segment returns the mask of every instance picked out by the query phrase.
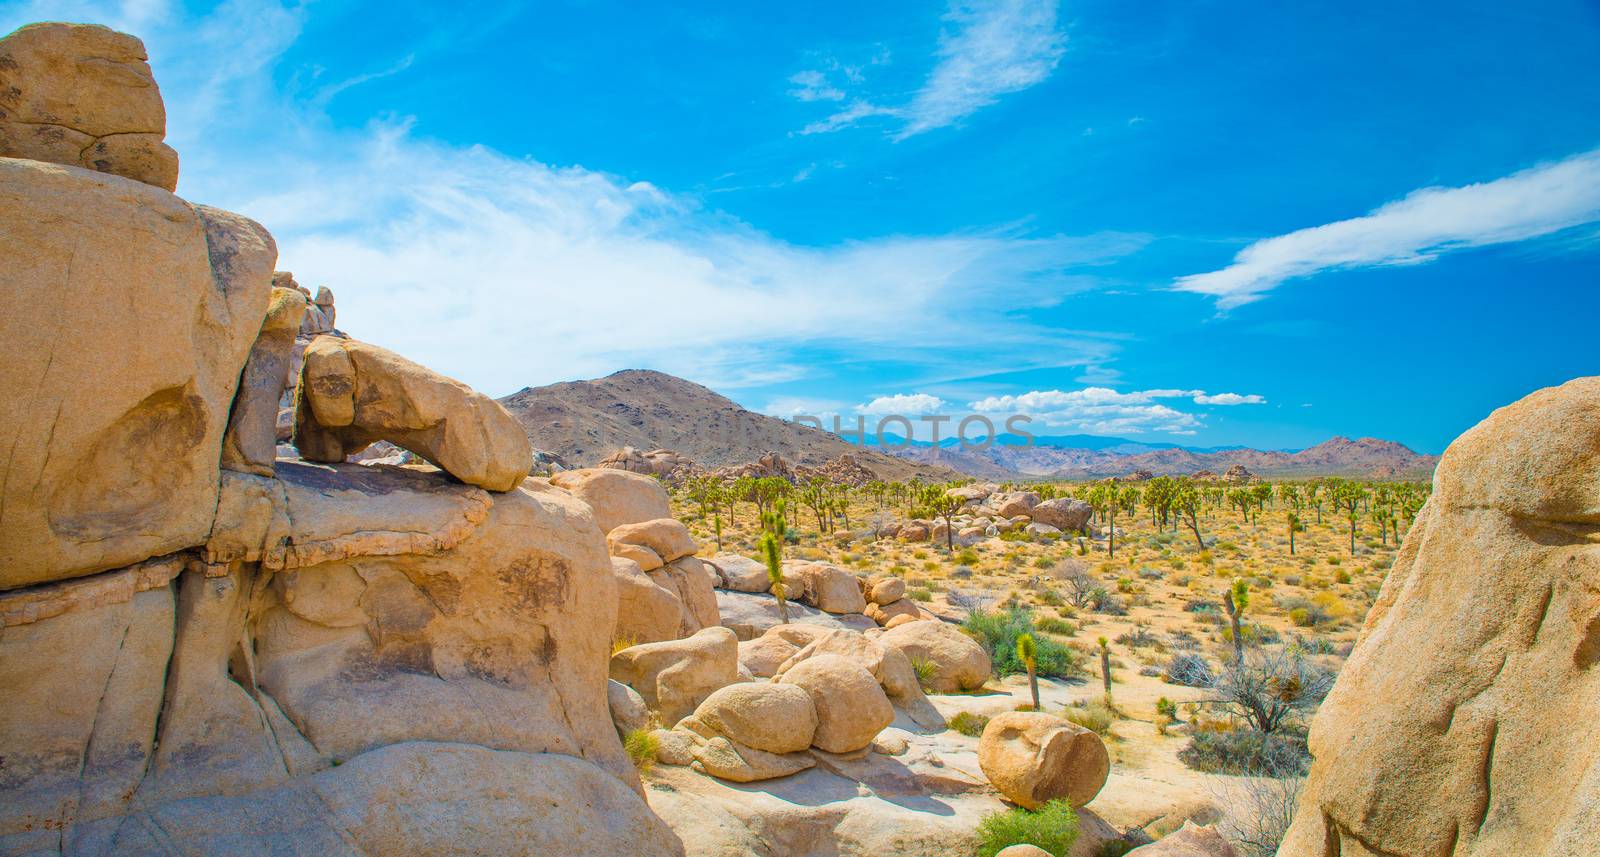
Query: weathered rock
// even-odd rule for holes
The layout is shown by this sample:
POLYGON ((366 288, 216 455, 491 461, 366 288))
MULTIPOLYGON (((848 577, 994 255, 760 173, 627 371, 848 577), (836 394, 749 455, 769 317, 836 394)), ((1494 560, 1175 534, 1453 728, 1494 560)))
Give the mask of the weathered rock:
POLYGON ((818 724, 813 743, 817 748, 834 753, 848 753, 868 747, 879 732, 894 720, 894 711, 887 696, 871 673, 848 659, 835 655, 819 655, 807 659, 785 672, 777 681, 801 687, 809 693, 816 708, 818 724))
POLYGON ((650 578, 672 593, 680 604, 678 637, 686 637, 704 628, 721 624, 715 587, 716 575, 695 557, 683 557, 668 564, 658 571, 650 574, 650 578))
POLYGON ((766 565, 756 560, 734 554, 720 553, 707 561, 716 571, 721 581, 721 588, 748 593, 762 593, 767 591, 770 585, 766 565))
POLYGON ((559 472, 551 476, 552 483, 567 490, 594 508, 594 516, 602 531, 608 533, 618 526, 672 517, 667 491, 658 480, 623 470, 604 468, 586 468, 559 472))
POLYGON ((922 616, 909 614, 892 615, 883 625, 883 629, 892 629, 910 622, 928 620, 933 617, 922 616))
POLYGON ((279 403, 286 386, 292 346, 306 306, 304 296, 296 290, 273 287, 265 319, 249 354, 233 404, 221 454, 221 466, 226 469, 266 476, 272 476, 276 450, 279 403))
POLYGON ((868 600, 873 604, 882 606, 891 604, 904 598, 906 590, 905 581, 900 578, 890 577, 879 581, 872 587, 868 600))
POLYGON ((1051 525, 1037 522, 1027 523, 1023 530, 1031 535, 1041 536, 1052 535, 1058 535, 1062 532, 1059 528, 1051 525))
POLYGON ((653 577, 641 571, 637 563, 631 560, 613 556, 611 560, 618 587, 618 604, 616 625, 612 640, 633 645, 677 639, 683 626, 683 604, 674 591, 659 585, 653 577))
POLYGON ((1024 515, 1030 515, 1032 510, 1040 501, 1039 494, 1032 492, 1014 492, 989 498, 989 503, 996 513, 1006 518, 1011 518, 1024 515))
POLYGON ((786 578, 791 578, 789 596, 827 612, 836 614, 861 613, 866 609, 866 604, 857 577, 846 570, 824 563, 807 562, 792 565, 785 572, 786 578))
POLYGON ((266 310, 275 246, 266 231, 242 217, 186 203, 167 192, 112 176, 33 161, 0 159, 0 288, 14 306, 28 308, 0 317, 0 470, 8 474, 0 491, 0 590, 114 569, 204 542, 217 504, 220 448, 239 377, 266 310))
POLYGON ((706 740, 693 732, 677 729, 670 730, 656 729, 651 732, 657 743, 657 761, 662 764, 677 766, 690 766, 695 760, 695 749, 706 740))
POLYGON ((608 543, 616 553, 615 545, 632 544, 647 547, 659 556, 663 562, 669 563, 694 554, 698 546, 685 525, 675 519, 669 517, 639 522, 619 525, 611 529, 607 536, 608 543))
POLYGON ((1137 848, 1127 853, 1128 857, 1238 857, 1238 853, 1224 837, 1213 828, 1186 824, 1181 829, 1162 838, 1156 842, 1137 848))
POLYGON ((689 458, 671 450, 659 449, 648 452, 641 452, 631 447, 624 447, 601 461, 596 467, 620 469, 668 481, 676 485, 697 468, 695 463, 689 458))
POLYGON ((1297 815, 1280 852, 1286 855, 1454 854, 1458 857, 1510 854, 1592 854, 1600 818, 1600 770, 1593 761, 1600 744, 1600 721, 1591 716, 1600 693, 1600 556, 1594 552, 1593 531, 1600 518, 1600 378, 1584 378, 1542 390, 1495 412, 1450 445, 1436 469, 1433 495, 1410 529, 1351 655, 1311 727, 1310 743, 1314 758, 1297 815))
POLYGON ((531 447, 519 424, 500 404, 469 387, 376 346, 348 339, 320 335, 307 348, 297 393, 294 444, 307 461, 338 462, 382 439, 410 450, 464 482, 495 491, 510 491, 525 479, 531 465, 531 447))
POLYGON ((903 542, 914 543, 930 541, 930 528, 926 522, 918 521, 910 521, 899 528, 896 537, 903 542))
POLYGON ((798 624, 787 624, 774 626, 757 638, 739 643, 739 656, 741 664, 755 677, 766 678, 773 677, 787 660, 816 638, 827 632, 822 626, 798 624))
POLYGON ((1046 713, 1012 711, 994 715, 985 728, 979 742, 979 763, 986 777, 1007 799, 1033 810, 1052 799, 1067 799, 1074 807, 1086 804, 1098 794, 1109 774, 1109 757, 1100 736, 1080 726, 1046 713))
POLYGON ((643 571, 654 571, 661 568, 665 564, 659 554, 647 547, 634 544, 613 542, 608 545, 608 549, 614 558, 626 559, 633 562, 643 571))
POLYGON ((1063 532, 1077 532, 1086 526, 1092 513, 1092 507, 1084 501, 1068 498, 1059 498, 1039 502, 1028 513, 1034 523, 1052 526, 1063 532))
POLYGON ((903 598, 888 604, 868 604, 864 614, 884 628, 890 627, 895 619, 906 617, 913 620, 929 618, 925 612, 913 600, 903 598))
POLYGON ((620 737, 625 738, 628 734, 637 730, 648 728, 650 721, 649 709, 640 694, 628 686, 614 680, 608 680, 607 685, 608 704, 613 723, 620 737))
POLYGON ((659 712, 662 723, 675 723, 689 714, 714 691, 739 680, 737 639, 731 630, 720 627, 708 627, 685 639, 637 645, 615 653, 610 662, 610 677, 638 691, 652 710, 659 712))
POLYGON ((777 754, 798 752, 811 746, 817 726, 817 714, 810 695, 802 688, 791 685, 762 682, 746 682, 728 685, 710 694, 680 726, 710 738, 722 736, 742 746, 777 754))
POLYGON ((835 630, 820 634, 780 665, 775 674, 780 677, 810 658, 825 655, 843 657, 868 671, 880 685, 894 707, 904 712, 919 727, 930 730, 943 730, 946 721, 929 701, 920 685, 914 668, 905 655, 896 649, 884 646, 854 631, 835 630))
POLYGON ((0 156, 58 163, 122 176, 172 192, 178 177, 178 154, 163 142, 166 120, 163 102, 140 39, 92 24, 40 23, 23 27, 0 40, 0 105, 0 156))
POLYGON ((694 758, 709 775, 735 782, 750 782, 774 779, 807 770, 816 764, 815 758, 807 753, 776 754, 745 746, 721 736, 717 736, 695 746, 693 752, 694 758))
POLYGON ((1030 844, 1019 844, 1006 847, 997 852, 995 857, 1054 857, 1048 851, 1030 844))
POLYGON ((882 645, 899 650, 913 663, 923 661, 930 665, 931 673, 923 683, 933 693, 951 693, 981 688, 991 675, 992 665, 989 656, 978 643, 953 626, 937 621, 912 621, 886 631, 877 639, 882 645))

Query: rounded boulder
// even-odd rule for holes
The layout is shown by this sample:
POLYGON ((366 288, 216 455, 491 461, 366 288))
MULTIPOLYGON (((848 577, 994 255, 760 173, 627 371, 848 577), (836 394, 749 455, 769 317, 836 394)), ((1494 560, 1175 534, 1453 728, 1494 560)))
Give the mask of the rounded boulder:
POLYGON ((777 681, 782 684, 799 686, 809 694, 816 710, 817 724, 813 745, 827 752, 848 753, 868 747, 881 730, 894 722, 894 710, 885 692, 870 672, 852 661, 837 655, 819 655, 807 659, 787 670, 777 681))
POLYGON ((1109 756, 1101 738, 1093 732, 1055 716, 1039 712, 1006 712, 992 718, 983 731, 978 750, 980 768, 991 783, 1009 800, 1028 809, 1035 809, 1051 800, 1066 799, 1075 807, 1085 805, 1097 795, 1107 780, 1110 765, 1109 756))

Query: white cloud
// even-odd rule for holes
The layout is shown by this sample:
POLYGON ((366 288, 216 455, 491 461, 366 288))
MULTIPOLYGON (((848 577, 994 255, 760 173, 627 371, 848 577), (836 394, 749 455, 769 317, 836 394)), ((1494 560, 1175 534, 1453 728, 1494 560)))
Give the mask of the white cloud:
POLYGON ((877 415, 913 415, 936 414, 947 404, 944 400, 931 394, 918 393, 916 394, 899 394, 878 397, 865 404, 856 406, 855 411, 860 414, 877 415))
POLYGON ((813 69, 800 72, 790 77, 788 81, 796 86, 788 92, 793 97, 802 101, 838 101, 845 98, 844 91, 830 84, 824 72, 813 69))
POLYGON ((1220 309, 1232 308, 1257 299, 1286 280, 1344 268, 1421 264, 1452 250, 1525 240, 1600 220, 1600 150, 1590 150, 1554 163, 1542 164, 1493 181, 1452 188, 1434 187, 1419 189, 1364 216, 1308 228, 1253 243, 1237 254, 1232 265, 1221 270, 1178 278, 1175 289, 1214 296, 1220 309))
POLYGON ((1263 396, 1256 394, 1249 394, 1243 395, 1231 392, 1211 395, 1203 394, 1195 396, 1192 401, 1202 405, 1230 406, 1252 404, 1263 404, 1267 402, 1263 396))
POLYGON ((1185 398, 1202 395, 1203 391, 1164 389, 1122 392, 1103 387, 1087 387, 1071 391, 1052 390, 1032 391, 1018 395, 991 396, 967 404, 971 410, 982 413, 1005 414, 1018 413, 1027 414, 1046 425, 1054 428, 1098 434, 1135 434, 1152 431, 1174 434, 1194 434, 1204 423, 1195 415, 1179 411, 1155 400, 1169 398, 1185 398))
MULTIPOLYGON (((892 117, 901 121, 896 140, 953 124, 998 100, 1001 96, 1029 88, 1049 78, 1064 53, 1066 36, 1057 29, 1057 2, 1032 0, 952 0, 943 19, 946 25, 940 35, 935 66, 919 90, 902 106, 887 106, 866 98, 854 98, 849 106, 805 127, 800 133, 809 134, 838 130, 872 117, 892 117)), ((812 94, 826 91, 832 100, 843 100, 846 93, 834 87, 821 88, 826 78, 819 72, 808 72, 818 88, 805 88, 791 93, 802 100, 822 100, 812 94)))
MULTIPOLYGON (((1004 229, 929 236, 883 236, 819 247, 794 245, 648 182, 420 138, 402 117, 348 130, 334 128, 315 103, 316 95, 280 88, 279 62, 317 6, 286 7, 264 0, 235 0, 198 18, 178 10, 140 30, 168 105, 169 139, 183 158, 179 190, 186 198, 235 210, 264 223, 278 240, 280 266, 309 286, 327 284, 337 293, 340 327, 497 396, 532 385, 638 367, 655 368, 723 388, 796 380, 841 354, 917 366, 931 375, 1107 362, 1116 348, 1108 338, 1035 326, 1016 314, 1032 295, 1064 291, 1073 266, 1098 263, 1136 250, 1148 239, 1128 235, 1028 238, 1004 229), (969 350, 973 341, 986 343, 981 356, 969 350)), ((118 8, 83 3, 70 9, 80 20, 117 20, 118 8)), ((20 23, 43 14, 31 5, 0 9, 0 22, 20 23)), ((428 74, 428 56, 421 54, 397 75, 428 74)))

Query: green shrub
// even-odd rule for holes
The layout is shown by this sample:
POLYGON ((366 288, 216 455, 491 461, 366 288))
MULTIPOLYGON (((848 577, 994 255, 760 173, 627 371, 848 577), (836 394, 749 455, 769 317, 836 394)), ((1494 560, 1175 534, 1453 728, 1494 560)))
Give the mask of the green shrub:
POLYGON ((1105 700, 1091 700, 1069 706, 1063 711, 1063 717, 1069 721, 1102 736, 1107 735, 1111 726, 1117 718, 1117 712, 1105 700))
POLYGON ((977 854, 981 857, 992 857, 1005 848, 1017 844, 1030 844, 1058 857, 1066 857, 1079 834, 1077 814, 1066 800, 1055 800, 1045 804, 1035 811, 1018 808, 989 814, 980 821, 977 832, 979 843, 977 854))
POLYGON ((1072 636, 1076 633, 1077 629, 1072 623, 1064 619, 1055 617, 1042 617, 1035 621, 1036 629, 1043 632, 1065 636, 1072 636))
POLYGON ((1310 762, 1305 731, 1285 728, 1269 734, 1246 728, 1230 728, 1221 730, 1199 729, 1192 735, 1189 744, 1177 754, 1187 767, 1206 772, 1239 775, 1270 773, 1276 776, 1293 776, 1303 774, 1310 762))
POLYGON ((988 652, 996 675, 1003 676, 1026 672, 1026 668, 1016 656, 1016 640, 1023 634, 1034 634, 1037 643, 1036 672, 1039 676, 1058 678, 1069 677, 1078 673, 1077 654, 1066 646, 1047 637, 1039 637, 1031 610, 1018 606, 1002 611, 970 614, 962 625, 988 652))
POLYGON ((915 601, 922 602, 930 602, 933 596, 930 590, 922 588, 912 589, 907 592, 907 597, 915 601))
POLYGON ((627 734, 624 740, 624 747, 628 755, 640 772, 646 772, 655 764, 659 751, 659 741, 650 729, 635 729, 627 734))
POLYGON ((937 670, 937 664, 930 659, 920 656, 911 656, 910 662, 919 685, 926 688, 934 676, 937 670))
POLYGON ((961 734, 973 737, 980 737, 990 718, 986 716, 974 714, 970 712, 963 711, 958 713, 948 721, 948 727, 961 734))

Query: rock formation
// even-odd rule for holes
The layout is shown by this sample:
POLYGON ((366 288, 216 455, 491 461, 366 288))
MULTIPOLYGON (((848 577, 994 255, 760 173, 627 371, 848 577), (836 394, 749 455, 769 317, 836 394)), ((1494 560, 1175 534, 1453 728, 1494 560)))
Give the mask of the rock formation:
POLYGON ((1034 809, 1051 800, 1066 799, 1074 806, 1085 805, 1099 793, 1109 774, 1111 760, 1099 735, 1073 723, 1043 712, 1012 711, 995 715, 985 727, 980 740, 979 759, 983 771, 993 785, 1010 800, 1028 809, 1034 809))
POLYGON ((1296 819, 1280 853, 1286 857, 1376 857, 1389 854, 1478 856, 1507 854, 1592 855, 1600 825, 1600 722, 1592 716, 1600 691, 1600 559, 1593 542, 1600 523, 1600 378, 1582 378, 1529 396, 1492 414, 1449 446, 1438 467, 1432 496, 1412 526, 1351 656, 1313 723, 1309 739, 1314 760, 1296 819))
MULTIPOLYGON (((0 286, 29 311, 0 318, 0 601, 0 854, 254 853, 566 853, 576 841, 596 853, 683 854, 678 838, 649 810, 609 714, 606 668, 618 595, 603 535, 588 505, 541 480, 525 480, 527 458, 499 439, 500 407, 450 380, 334 337, 326 359, 351 369, 343 374, 308 360, 302 389, 315 387, 319 440, 343 446, 392 432, 482 490, 434 469, 272 459, 269 449, 288 339, 304 301, 273 290, 274 242, 262 227, 240 216, 189 204, 156 185, 113 174, 145 161, 108 158, 98 169, 0 157, 0 286), (449 420, 426 428, 409 419, 420 412, 449 420)), ((137 40, 97 28, 50 25, 0 39, 0 121, 52 122, 98 134, 110 152, 160 154, 159 100, 137 40)))

